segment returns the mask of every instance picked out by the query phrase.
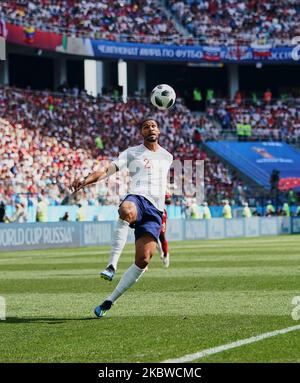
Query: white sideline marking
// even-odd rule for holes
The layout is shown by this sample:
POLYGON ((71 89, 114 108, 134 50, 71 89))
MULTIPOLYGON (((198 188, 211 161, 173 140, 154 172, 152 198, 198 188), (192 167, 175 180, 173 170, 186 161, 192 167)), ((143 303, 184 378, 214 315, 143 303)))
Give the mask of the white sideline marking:
POLYGON ((248 344, 252 343, 268 338, 281 334, 284 334, 293 331, 300 330, 300 325, 293 326, 283 329, 270 332, 264 333, 260 335, 241 340, 227 344, 204 350, 196 353, 183 356, 179 358, 166 360, 160 363, 179 363, 190 362, 194 360, 206 357, 206 356, 216 354, 221 352, 248 344))

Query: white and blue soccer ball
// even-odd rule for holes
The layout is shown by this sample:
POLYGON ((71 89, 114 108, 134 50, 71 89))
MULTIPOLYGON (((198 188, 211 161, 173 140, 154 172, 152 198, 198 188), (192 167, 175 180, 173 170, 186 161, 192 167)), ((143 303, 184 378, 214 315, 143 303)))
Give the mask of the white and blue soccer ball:
POLYGON ((152 90, 150 98, 151 99, 151 103, 160 110, 166 110, 170 108, 174 105, 176 98, 176 94, 173 88, 170 86, 166 84, 161 84, 159 85, 158 85, 152 90))

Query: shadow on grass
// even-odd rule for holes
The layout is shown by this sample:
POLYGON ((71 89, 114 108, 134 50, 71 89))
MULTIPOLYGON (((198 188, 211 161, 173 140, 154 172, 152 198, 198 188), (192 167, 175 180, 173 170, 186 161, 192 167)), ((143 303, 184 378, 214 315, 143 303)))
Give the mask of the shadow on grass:
POLYGON ((7 317, 6 320, 0 321, 0 325, 3 324, 8 324, 29 323, 36 323, 55 324, 59 324, 66 323, 74 321, 78 322, 79 321, 101 320, 101 319, 106 321, 107 320, 112 318, 99 318, 95 317, 73 318, 62 318, 34 317, 30 318, 12 317, 7 317))

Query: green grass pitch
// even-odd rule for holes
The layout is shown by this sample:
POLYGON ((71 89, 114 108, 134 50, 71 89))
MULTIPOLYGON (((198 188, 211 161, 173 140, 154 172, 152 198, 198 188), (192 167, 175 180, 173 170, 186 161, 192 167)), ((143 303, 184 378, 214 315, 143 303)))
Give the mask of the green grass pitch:
MULTIPOLYGON (((275 330, 300 324, 291 317, 293 296, 300 295, 300 236, 269 237, 207 241, 170 242, 171 265, 169 269, 164 269, 157 253, 153 259, 149 269, 136 285, 125 293, 103 319, 96 319, 92 311, 115 287, 121 275, 133 262, 133 245, 128 245, 121 257, 117 276, 112 283, 100 279, 98 273, 105 267, 108 256, 109 247, 100 247, 0 253, 0 295, 6 299, 7 319, 0 322, 0 337, 1 341, 0 362, 157 362, 182 356, 275 330)), ((300 362, 300 331, 294 331, 203 358, 200 362, 300 362)))

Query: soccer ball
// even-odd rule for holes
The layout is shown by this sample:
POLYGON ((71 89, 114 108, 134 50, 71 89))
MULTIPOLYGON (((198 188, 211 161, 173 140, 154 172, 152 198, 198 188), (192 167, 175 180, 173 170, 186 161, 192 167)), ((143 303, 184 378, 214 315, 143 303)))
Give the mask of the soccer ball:
POLYGON ((151 103, 156 107, 161 110, 166 110, 173 106, 175 102, 176 96, 174 89, 170 86, 166 84, 161 84, 159 85, 158 85, 152 90, 150 100, 151 98, 151 103))

